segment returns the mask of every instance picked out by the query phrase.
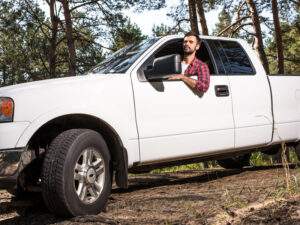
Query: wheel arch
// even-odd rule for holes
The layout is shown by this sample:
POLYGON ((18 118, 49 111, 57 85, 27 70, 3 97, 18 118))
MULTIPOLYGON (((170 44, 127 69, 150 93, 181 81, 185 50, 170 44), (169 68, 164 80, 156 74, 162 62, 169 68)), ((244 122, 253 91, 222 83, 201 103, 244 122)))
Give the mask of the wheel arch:
POLYGON ((71 129, 90 129, 95 131, 101 134, 106 142, 110 152, 115 173, 115 180, 118 186, 123 188, 127 188, 128 176, 128 158, 127 151, 124 146, 120 136, 112 126, 105 121, 95 116, 81 113, 76 114, 70 114, 58 116, 52 119, 45 123, 36 130, 29 140, 27 146, 38 154, 41 149, 47 150, 47 148, 54 138, 64 131, 71 129))

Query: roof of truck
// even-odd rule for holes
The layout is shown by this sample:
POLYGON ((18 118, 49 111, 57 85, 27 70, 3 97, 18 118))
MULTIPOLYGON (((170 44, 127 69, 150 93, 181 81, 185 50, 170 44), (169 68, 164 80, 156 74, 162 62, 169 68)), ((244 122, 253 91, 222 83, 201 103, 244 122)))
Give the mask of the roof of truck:
MULTIPOLYGON (((240 41, 238 42, 244 41, 246 41, 242 39, 232 38, 227 37, 215 36, 200 35, 198 36, 202 39, 210 39, 225 40, 240 41)), ((185 36, 183 35, 167 35, 165 36, 160 36, 160 38, 167 39, 182 38, 185 36)))

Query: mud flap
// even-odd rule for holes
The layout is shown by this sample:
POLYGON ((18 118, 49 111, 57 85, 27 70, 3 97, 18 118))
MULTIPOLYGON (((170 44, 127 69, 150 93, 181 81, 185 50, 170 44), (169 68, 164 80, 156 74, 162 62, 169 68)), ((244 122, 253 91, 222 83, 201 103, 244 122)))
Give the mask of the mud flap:
POLYGON ((116 185, 121 188, 128 188, 128 158, 127 151, 123 146, 122 148, 122 154, 120 154, 119 153, 116 167, 115 177, 116 185))

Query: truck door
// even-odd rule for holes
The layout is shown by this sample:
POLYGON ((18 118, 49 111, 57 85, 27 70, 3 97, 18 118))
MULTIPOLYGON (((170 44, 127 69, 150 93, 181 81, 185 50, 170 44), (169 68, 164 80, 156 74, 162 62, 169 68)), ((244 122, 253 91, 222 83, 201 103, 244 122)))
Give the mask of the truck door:
POLYGON ((203 95, 196 93, 181 81, 169 81, 165 80, 150 82, 144 78, 144 72, 145 68, 153 63, 154 58, 165 55, 177 53, 182 53, 182 39, 173 39, 163 43, 150 53, 145 58, 131 73, 135 101, 137 125, 139 136, 141 162, 160 161, 166 159, 175 159, 209 153, 221 150, 230 149, 234 148, 234 125, 232 113, 232 107, 231 96, 228 91, 229 83, 228 77, 223 75, 217 75, 209 52, 204 42, 199 51, 199 56, 202 60, 209 63, 212 76, 209 90, 203 95))
POLYGON ((247 43, 234 41, 222 40, 208 40, 208 43, 213 53, 215 58, 218 58, 218 68, 228 75, 233 106, 233 112, 235 127, 235 148, 239 148, 253 146, 257 146, 265 144, 271 141, 272 133, 272 123, 271 98, 269 86, 266 75, 260 62, 255 53, 247 43))

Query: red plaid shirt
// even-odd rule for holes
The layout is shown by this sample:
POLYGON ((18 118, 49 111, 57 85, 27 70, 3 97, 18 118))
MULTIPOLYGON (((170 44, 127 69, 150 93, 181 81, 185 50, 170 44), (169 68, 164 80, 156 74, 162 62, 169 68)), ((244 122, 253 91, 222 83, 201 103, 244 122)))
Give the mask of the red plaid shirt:
POLYGON ((185 71, 184 74, 190 76, 197 75, 198 79, 196 85, 196 89, 201 92, 205 92, 208 90, 210 82, 210 74, 208 66, 203 62, 195 57, 195 58, 185 71))

